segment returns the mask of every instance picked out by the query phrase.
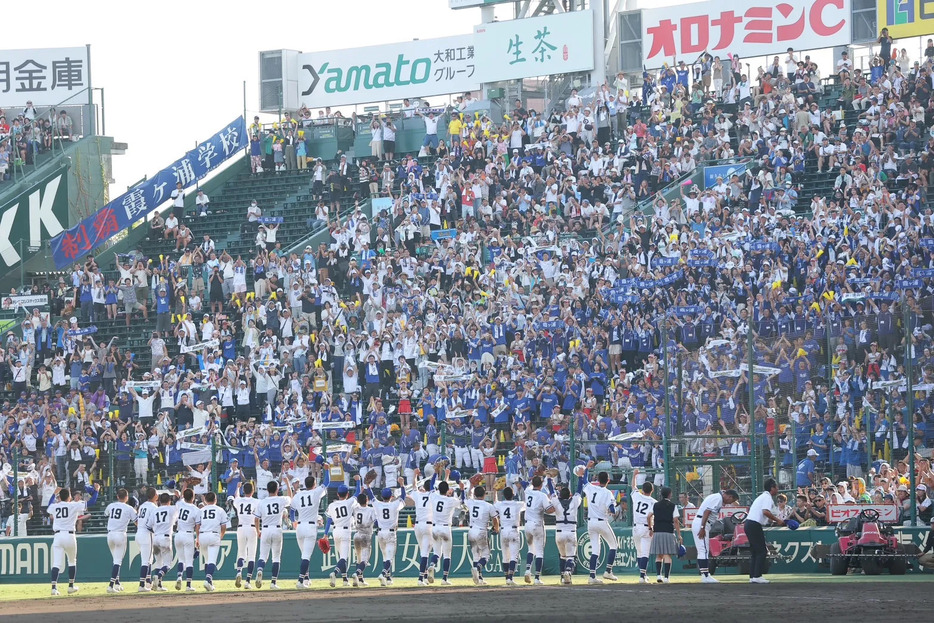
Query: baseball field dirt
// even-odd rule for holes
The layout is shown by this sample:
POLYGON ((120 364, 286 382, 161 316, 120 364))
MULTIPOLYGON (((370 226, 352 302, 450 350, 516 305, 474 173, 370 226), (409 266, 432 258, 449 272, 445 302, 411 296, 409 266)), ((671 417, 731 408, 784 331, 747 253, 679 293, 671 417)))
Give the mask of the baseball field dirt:
POLYGON ((157 621, 161 623, 187 623, 290 620, 443 622, 454 621, 503 620, 511 623, 524 622, 620 621, 625 620, 662 621, 704 620, 756 622, 782 620, 852 621, 856 612, 862 621, 926 620, 930 615, 933 574, 896 579, 860 577, 834 578, 827 576, 776 576, 771 585, 750 585, 734 575, 718 585, 701 585, 693 578, 681 578, 669 585, 638 585, 631 576, 617 583, 589 586, 581 576, 572 587, 558 585, 555 578, 547 578, 548 586, 535 587, 522 585, 511 589, 500 585, 501 578, 491 578, 491 586, 479 588, 463 585, 442 588, 437 584, 428 588, 397 586, 388 588, 251 591, 224 589, 214 593, 190 593, 136 594, 133 584, 121 595, 103 595, 104 585, 82 586, 82 596, 51 598, 46 596, 18 599, 40 589, 47 596, 48 586, 30 585, 29 593, 14 585, 0 586, 0 618, 7 620, 51 620, 63 623, 157 621))

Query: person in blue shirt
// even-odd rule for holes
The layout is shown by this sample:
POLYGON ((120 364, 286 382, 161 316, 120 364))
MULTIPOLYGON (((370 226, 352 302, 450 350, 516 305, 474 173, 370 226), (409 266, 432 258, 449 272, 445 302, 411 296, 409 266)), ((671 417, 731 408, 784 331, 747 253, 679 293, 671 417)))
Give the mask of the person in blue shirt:
POLYGON ((815 460, 818 455, 817 451, 812 448, 807 451, 806 458, 802 459, 797 465, 796 472, 796 487, 810 487, 816 484, 815 467, 815 460))
POLYGON ((238 458, 231 458, 228 470, 221 476, 221 480, 225 485, 226 494, 228 498, 234 497, 243 481, 243 473, 239 466, 238 458))

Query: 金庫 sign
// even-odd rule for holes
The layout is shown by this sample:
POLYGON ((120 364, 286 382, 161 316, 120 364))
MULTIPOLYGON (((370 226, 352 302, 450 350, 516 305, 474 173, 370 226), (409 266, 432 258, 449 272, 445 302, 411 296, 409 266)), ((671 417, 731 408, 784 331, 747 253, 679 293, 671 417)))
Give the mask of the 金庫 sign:
POLYGON ((0 108, 11 108, 17 115, 25 106, 27 101, 31 101, 36 106, 56 105, 89 86, 88 79, 89 51, 87 47, 7 50, 0 51, 0 108))
POLYGON ((642 10, 643 44, 643 61, 646 67, 655 68, 682 60, 690 64, 704 52, 726 59, 728 54, 738 55, 742 58, 783 53, 790 47, 801 50, 847 45, 851 42, 851 0, 784 0, 780 2, 760 0, 752 5, 737 6, 710 1, 642 10))
POLYGON ((482 24, 475 27, 474 38, 481 82, 486 83, 531 77, 594 70, 593 11, 585 10, 540 17, 482 24))
POLYGON ((475 90, 479 87, 477 63, 472 35, 457 36, 351 49, 307 53, 298 55, 300 74, 299 89, 301 101, 311 107, 336 106, 464 92, 475 90))

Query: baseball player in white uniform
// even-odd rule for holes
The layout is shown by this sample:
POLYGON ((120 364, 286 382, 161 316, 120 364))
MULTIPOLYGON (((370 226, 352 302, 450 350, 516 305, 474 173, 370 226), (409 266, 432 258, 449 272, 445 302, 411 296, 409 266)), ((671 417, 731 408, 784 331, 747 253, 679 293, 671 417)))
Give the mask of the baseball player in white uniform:
POLYGON ((377 535, 377 543, 383 558, 383 569, 379 577, 379 581, 382 586, 392 585, 392 567, 395 557, 397 542, 397 530, 399 519, 399 513, 405 504, 406 496, 404 486, 404 479, 398 477, 397 481, 400 486, 399 497, 393 498, 392 490, 388 487, 383 489, 379 499, 375 499, 373 503, 378 530, 377 535))
POLYGON ((213 576, 216 571, 216 564, 222 539, 230 525, 227 513, 216 505, 216 495, 212 490, 203 495, 205 504, 201 510, 201 527, 196 545, 202 552, 205 569, 205 577, 204 586, 206 590, 210 592, 214 591, 213 576))
POLYGON ((183 573, 186 581, 186 593, 195 591, 192 585, 195 543, 201 523, 201 510, 193 504, 194 492, 190 487, 182 492, 183 499, 177 503, 177 531, 175 535, 175 546, 178 558, 177 571, 176 590, 182 590, 183 573))
POLYGON ((711 523, 719 517, 719 512, 724 505, 733 504, 740 498, 735 490, 730 489, 711 494, 705 498, 698 509, 691 526, 697 552, 697 561, 702 583, 719 583, 709 572, 709 538, 706 532, 711 523))
POLYGON ((531 488, 525 487, 524 497, 526 502, 525 513, 525 531, 528 550, 524 579, 527 584, 533 583, 532 574, 532 565, 534 560, 535 568, 535 575, 534 584, 539 585, 543 584, 540 578, 543 562, 546 535, 544 524, 544 513, 554 513, 553 502, 546 493, 542 491, 543 482, 541 477, 537 475, 531 479, 531 488))
POLYGON ((244 589, 250 589, 254 570, 258 537, 256 516, 254 515, 260 501, 253 497, 254 487, 253 482, 246 482, 240 488, 240 495, 234 497, 232 507, 238 518, 238 524, 236 533, 237 541, 237 553, 235 586, 240 589, 242 582, 242 572, 245 563, 247 567, 247 574, 244 589))
POLYGON ((61 595, 57 588, 58 578, 61 570, 67 563, 69 581, 68 594, 78 593, 79 588, 75 585, 77 545, 75 534, 76 519, 86 510, 86 503, 82 501, 72 501, 70 489, 64 488, 56 492, 56 501, 48 506, 47 512, 52 519, 54 535, 52 545, 51 596, 61 595))
POLYGON ((356 496, 357 506, 354 513, 353 530, 353 546, 356 563, 356 571, 351 581, 354 587, 367 586, 364 577, 364 573, 372 551, 373 533, 376 522, 376 513, 370 502, 368 495, 362 493, 356 496))
POLYGON ((113 565, 110 583, 106 592, 111 593, 122 592, 123 588, 119 581, 120 571, 127 548, 127 529, 129 522, 137 520, 137 511, 127 503, 129 497, 126 489, 120 488, 117 493, 117 500, 106 507, 105 512, 108 521, 107 526, 107 541, 113 560, 113 565))
POLYGON ((279 589, 277 582, 280 565, 282 545, 283 541, 282 526, 283 514, 288 512, 291 504, 291 488, 287 478, 285 482, 287 495, 279 495, 279 482, 271 481, 267 486, 268 496, 256 505, 254 516, 258 518, 261 524, 260 549, 256 575, 256 585, 259 589, 262 585, 263 573, 267 559, 272 560, 270 589, 275 590, 279 589))
MULTIPOLYGON (((553 504, 556 521, 555 537, 560 559, 561 584, 571 584, 576 564, 577 546, 577 529, 578 511, 582 502, 582 494, 584 487, 587 483, 586 470, 579 475, 577 492, 573 495, 568 487, 563 487, 559 493, 557 503, 553 504)), ((550 478, 548 482, 549 490, 553 492, 553 484, 550 478)), ((592 543, 601 537, 592 535, 590 537, 592 543)))
MULTIPOLYGON (((418 586, 423 586, 434 582, 434 565, 436 561, 432 560, 429 568, 429 558, 433 544, 432 530, 433 524, 433 507, 429 504, 437 476, 435 473, 430 480, 425 480, 420 488, 412 492, 412 496, 408 498, 414 505, 415 510, 414 531, 420 554, 418 586)), ((414 469, 414 475, 417 480, 421 474, 420 470, 414 469)))
POLYGON ((311 556, 314 550, 316 542, 321 499, 326 496, 328 487, 330 483, 330 472, 329 465, 325 464, 323 471, 323 482, 317 487, 314 476, 306 476, 304 483, 305 489, 296 493, 292 498, 291 508, 296 514, 296 537, 301 554, 300 570, 296 588, 310 588, 310 578, 309 573, 311 556))
MULTIPOLYGON (((647 577, 647 568, 651 547, 652 536, 649 527, 648 515, 653 511, 656 501, 651 495, 653 488, 653 483, 643 479, 641 490, 634 486, 631 492, 633 519, 633 537, 635 545, 640 576, 639 582, 644 584, 648 582, 647 577)), ((637 477, 639 473, 637 468, 633 473, 633 482, 638 482, 637 477)))
POLYGON ((154 514, 158 507, 156 506, 157 494, 156 489, 151 487, 146 490, 147 500, 140 505, 137 514, 137 530, 135 539, 139 548, 140 558, 140 571, 139 592, 151 592, 151 567, 153 560, 153 536, 152 523, 154 519, 154 514))
POLYGON ((154 582, 153 590, 166 592, 167 588, 163 584, 163 579, 173 561, 172 543, 177 509, 171 504, 172 498, 169 493, 163 492, 159 497, 159 506, 154 514, 153 529, 154 582))
MULTIPOLYGON (((334 569, 329 575, 329 583, 332 588, 336 586, 336 579, 338 572, 341 575, 344 587, 349 587, 350 583, 348 579, 348 563, 352 541, 351 529, 355 514, 359 507, 355 497, 351 497, 349 488, 345 485, 340 485, 337 490, 337 499, 329 504, 326 512, 328 517, 325 529, 325 536, 329 535, 333 526, 335 555, 339 559, 334 569)), ((357 489, 354 495, 359 495, 359 476, 357 476, 357 489)))
MULTIPOLYGON (((460 488, 457 492, 453 491, 447 481, 442 481, 437 485, 437 490, 430 495, 429 504, 432 509, 433 519, 432 534, 434 551, 440 552, 443 577, 441 585, 452 585, 448 578, 451 564, 452 542, 451 525, 454 511, 463 504, 463 485, 458 482, 460 488)), ((451 472, 452 477, 459 479, 459 474, 451 472)))
POLYGON ((471 556, 473 560, 471 571, 474 585, 488 585, 483 576, 483 572, 490 557, 490 548, 489 537, 491 523, 493 534, 499 532, 499 523, 494 506, 485 500, 485 490, 483 486, 476 486, 473 491, 473 497, 466 500, 465 504, 467 508, 469 531, 468 529, 468 542, 471 548, 471 556))
POLYGON ((515 586, 514 575, 519 562, 520 548, 520 540, 518 526, 520 516, 524 511, 523 503, 515 499, 513 489, 507 486, 502 490, 503 500, 495 501, 494 506, 500 525, 500 539, 502 554, 502 562, 505 578, 506 586, 515 586))

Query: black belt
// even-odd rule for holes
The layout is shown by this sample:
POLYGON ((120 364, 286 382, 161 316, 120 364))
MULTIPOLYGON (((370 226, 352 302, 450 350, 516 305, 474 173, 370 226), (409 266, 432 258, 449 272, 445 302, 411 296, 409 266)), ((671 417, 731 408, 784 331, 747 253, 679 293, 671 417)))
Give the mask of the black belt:
POLYGON ((556 525, 557 524, 576 525, 576 522, 568 521, 556 521, 556 525))
POLYGON ((161 536, 167 538, 171 537, 171 534, 162 534, 158 536, 161 536))
POLYGON ((218 531, 201 531, 201 534, 218 534, 218 531))
POLYGON ((396 530, 395 528, 391 528, 389 529, 380 529, 380 530, 392 532, 395 532, 396 530))
POLYGON ((436 524, 437 526, 442 527, 450 527, 450 525, 448 524, 442 524, 438 523, 440 524, 436 524))
POLYGON ((272 526, 263 526, 262 530, 263 529, 281 529, 281 525, 276 525, 272 526))
POLYGON ((239 528, 237 529, 254 529, 255 531, 255 526, 253 525, 241 525, 237 527, 239 528))
POLYGON ((433 525, 433 522, 429 521, 425 522, 417 522, 416 525, 433 525))
POLYGON ((339 529, 350 530, 350 527, 348 526, 344 527, 338 527, 335 529, 339 529))
POLYGON ((177 533, 182 534, 190 534, 194 532, 193 530, 181 530, 177 533))
POLYGON ((56 531, 56 534, 66 534, 64 533, 71 534, 75 534, 75 531, 73 530, 69 531, 59 530, 61 531, 56 531))

